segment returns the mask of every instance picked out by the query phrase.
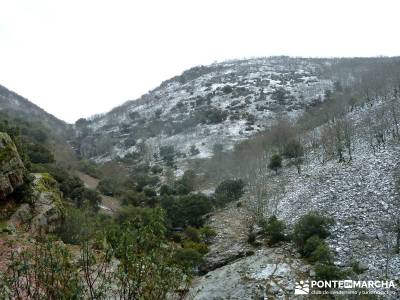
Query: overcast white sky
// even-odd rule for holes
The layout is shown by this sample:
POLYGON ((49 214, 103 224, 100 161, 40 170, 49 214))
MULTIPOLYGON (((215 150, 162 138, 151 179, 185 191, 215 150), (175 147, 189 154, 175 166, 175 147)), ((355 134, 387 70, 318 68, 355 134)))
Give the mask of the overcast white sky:
POLYGON ((277 55, 310 56, 355 56, 400 55, 399 18, 400 4, 398 0, 332 0, 258 0, 195 0, 132 0, 128 1, 116 0, 0 0, 0 84, 12 89, 61 119, 72 122, 79 118, 107 111, 127 100, 137 98, 163 81, 193 66, 234 58, 277 55))

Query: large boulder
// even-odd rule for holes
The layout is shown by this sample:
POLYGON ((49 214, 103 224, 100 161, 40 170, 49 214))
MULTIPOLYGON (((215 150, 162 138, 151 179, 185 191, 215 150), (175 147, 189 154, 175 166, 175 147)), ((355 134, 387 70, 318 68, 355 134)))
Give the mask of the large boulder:
POLYGON ((11 218, 9 223, 17 227, 25 226, 33 235, 41 235, 53 232, 59 227, 62 222, 64 214, 64 207, 61 198, 61 193, 58 188, 57 183, 50 175, 46 173, 34 174, 35 178, 32 186, 33 194, 31 203, 26 203, 21 205, 11 218))
POLYGON ((23 180, 24 166, 16 147, 12 140, 7 133, 0 132, 0 200, 3 199, 13 192, 17 187, 23 184, 23 180))

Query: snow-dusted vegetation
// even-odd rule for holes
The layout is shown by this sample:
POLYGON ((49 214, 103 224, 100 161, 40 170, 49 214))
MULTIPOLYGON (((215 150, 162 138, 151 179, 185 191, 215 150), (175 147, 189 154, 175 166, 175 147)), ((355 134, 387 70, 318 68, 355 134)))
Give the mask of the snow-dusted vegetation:
POLYGON ((156 89, 136 100, 127 102, 103 116, 98 116, 87 123, 89 133, 80 146, 81 154, 102 162, 118 157, 122 158, 133 153, 140 153, 145 148, 147 156, 152 160, 157 155, 160 147, 173 145, 181 160, 188 156, 199 158, 210 157, 214 144, 223 144, 226 149, 231 149, 237 142, 269 127, 276 118, 284 113, 296 118, 306 107, 324 99, 324 91, 333 87, 332 79, 322 77, 322 69, 327 62, 324 60, 298 59, 283 57, 268 58, 227 62, 193 68, 176 77, 164 82, 156 89), (91 135, 101 137, 94 142, 107 145, 101 149, 92 142, 91 135), (190 154, 190 148, 194 144, 200 152, 194 155, 190 154), (137 144, 132 146, 132 140, 137 144))
MULTIPOLYGON (((58 249, 55 243, 45 244, 25 238, 30 220, 23 217, 30 206, 25 198, 15 202, 13 196, 6 199, 3 235, 7 234, 8 243, 0 243, 7 253, 0 265, 7 281, 0 293, 13 296, 12 285, 18 293, 27 289, 19 283, 38 278, 46 249, 53 255, 61 250, 69 259, 53 256, 58 263, 72 261, 78 246, 84 265, 72 263, 68 274, 75 279, 85 273, 84 280, 75 280, 76 285, 62 287, 84 298, 95 298, 95 285, 101 287, 99 299, 120 298, 131 299, 130 291, 147 299, 158 299, 154 292, 189 299, 250 299, 266 297, 272 299, 292 299, 297 282, 309 280, 391 280, 398 286, 400 267, 400 155, 400 62, 399 58, 319 59, 272 57, 256 59, 231 61, 193 68, 165 82, 139 99, 127 102, 106 114, 77 120, 70 142, 78 156, 77 161, 63 167, 46 147, 57 145, 57 139, 48 144, 32 124, 14 119, 4 119, 3 130, 11 134, 20 151, 29 172, 50 173, 45 176, 59 192, 58 208, 65 214, 55 222, 46 221, 55 236, 66 245, 58 249), (21 256, 12 256, 12 241, 25 246, 21 256), (9 122, 22 125, 25 144, 19 144, 18 132, 9 122), (12 269, 21 263, 35 266, 20 273, 12 269), (99 269, 89 265, 92 253, 97 253, 99 269), (28 247, 38 247, 34 257, 28 247)), ((20 99, 11 93, 3 97, 6 111, 16 110, 20 99)), ((396 288, 367 291, 386 292, 387 298, 398 299, 400 291, 396 288)), ((56 289, 47 291, 37 290, 40 295, 60 292, 56 289)), ((4 146, 2 160, 8 157, 8 148, 4 146)), ((11 193, 5 185, 3 195, 11 193)), ((57 285, 42 280, 52 288, 57 285)), ((65 270, 66 266, 61 263, 58 268, 65 270)))
POLYGON ((217 235, 206 254, 202 272, 210 272, 195 282, 191 291, 197 299, 206 299, 215 293, 222 297, 237 297, 267 295, 279 298, 292 294, 295 280, 349 278, 355 279, 386 278, 397 281, 400 268, 399 246, 400 242, 398 210, 399 181, 400 71, 398 58, 344 59, 315 59, 274 57, 268 58, 232 61, 193 68, 165 82, 138 100, 130 101, 108 113, 77 124, 80 153, 100 163, 112 160, 128 165, 144 160, 151 165, 161 165, 165 168, 161 175, 162 182, 168 182, 166 170, 172 170, 178 178, 188 170, 197 176, 197 189, 218 201, 217 190, 212 193, 220 181, 239 177, 246 185, 244 196, 239 201, 215 212, 206 224, 217 230, 217 235), (296 230, 308 215, 311 220, 326 217, 332 219, 328 235, 305 237, 301 243, 296 239, 296 230), (259 248, 264 242, 278 244, 278 250, 269 254, 271 259, 264 261, 264 247, 259 248), (230 284, 223 284, 211 278, 226 277, 230 284), (285 271, 290 264, 290 271, 285 271))

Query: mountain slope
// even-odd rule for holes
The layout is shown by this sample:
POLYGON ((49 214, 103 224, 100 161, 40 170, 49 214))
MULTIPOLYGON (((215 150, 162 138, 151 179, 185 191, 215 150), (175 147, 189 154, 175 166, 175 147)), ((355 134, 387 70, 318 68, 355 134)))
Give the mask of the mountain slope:
POLYGON ((25 139, 25 142, 30 144, 35 143, 43 144, 46 148, 50 149, 56 160, 66 166, 70 166, 74 164, 76 160, 75 153, 68 142, 73 135, 73 127, 65 122, 48 113, 43 109, 21 96, 3 86, 0 85, 0 124, 5 124, 18 129, 25 139))
POLYGON ((23 118, 27 121, 32 122, 38 122, 45 126, 52 132, 56 135, 64 135, 68 129, 68 125, 63 121, 46 112, 46 111, 34 104, 25 98, 6 88, 0 85, 0 111, 5 112, 8 116, 23 118))
POLYGON ((279 57, 230 61, 192 68, 180 75, 163 82, 160 86, 136 100, 127 102, 104 115, 97 115, 87 120, 81 120, 76 125, 78 136, 75 147, 82 156, 102 162, 121 158, 125 161, 145 160, 152 161, 163 158, 165 151, 182 167, 188 159, 210 157, 218 147, 224 151, 231 149, 238 143, 261 131, 269 128, 275 121, 285 116, 291 119, 295 119, 308 109, 324 101, 337 84, 347 86, 359 87, 367 97, 372 97, 373 91, 381 76, 376 71, 364 74, 367 70, 385 62, 397 64, 399 58, 372 58, 326 59, 279 57))
POLYGON ((95 117, 76 127, 81 133, 80 151, 82 155, 101 161, 106 161, 117 157, 142 156, 152 159, 159 154, 160 148, 164 146, 175 146, 178 162, 189 156, 196 158, 203 158, 212 155, 214 144, 224 144, 225 149, 230 149, 236 142, 244 139, 269 126, 278 115, 285 114, 294 117, 305 108, 322 99, 325 91, 333 86, 332 78, 323 78, 323 67, 332 62, 328 60, 308 59, 298 59, 282 57, 233 61, 192 68, 181 75, 164 82, 157 88, 135 101, 129 101, 104 115, 95 117))

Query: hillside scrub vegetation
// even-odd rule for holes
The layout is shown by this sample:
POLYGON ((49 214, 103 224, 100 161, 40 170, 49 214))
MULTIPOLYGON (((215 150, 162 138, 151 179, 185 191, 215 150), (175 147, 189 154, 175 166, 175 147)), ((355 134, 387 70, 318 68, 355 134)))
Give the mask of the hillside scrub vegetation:
MULTIPOLYGON (((233 86, 216 77, 203 88, 208 92, 202 97, 195 95, 175 102, 171 113, 158 108, 150 114, 156 121, 128 108, 129 103, 107 115, 108 120, 102 128, 104 135, 95 130, 98 121, 106 116, 77 120, 76 133, 71 142, 83 159, 77 159, 77 165, 69 168, 59 163, 51 148, 54 138, 40 122, 29 123, 13 115, 0 114, 0 130, 8 133, 15 143, 26 168, 25 185, 12 195, 19 201, 29 203, 31 180, 28 173, 47 173, 54 178, 61 193, 65 214, 59 227, 52 235, 37 237, 12 255, 5 271, 0 276, 0 298, 35 299, 106 299, 113 294, 119 299, 151 299, 180 298, 185 293, 192 278, 200 274, 211 255, 218 251, 210 244, 221 238, 220 233, 209 227, 210 215, 226 209, 234 216, 245 214, 243 244, 238 257, 249 249, 293 245, 302 261, 312 265, 317 280, 336 280, 353 276, 345 268, 336 266, 332 230, 336 225, 332 219, 316 211, 290 219, 278 204, 288 191, 287 182, 325 181, 310 171, 310 166, 320 171, 331 166, 336 172, 353 165, 358 152, 366 150, 373 154, 378 154, 399 143, 400 64, 384 58, 370 59, 333 59, 329 66, 321 60, 319 72, 303 81, 302 76, 293 72, 270 74, 268 78, 254 78, 258 92, 250 98, 248 87, 233 86), (196 143, 189 139, 184 150, 171 137, 183 132, 204 137, 224 129, 222 125, 237 121, 246 125, 238 130, 251 132, 230 144, 223 139, 211 139, 196 143), (274 76, 292 84, 299 83, 310 86, 317 77, 325 83, 325 90, 296 109, 296 101, 309 96, 293 93, 281 87, 267 93, 260 86, 269 86, 274 76), (97 188, 91 190, 75 175, 78 170, 94 177, 99 181, 97 188), (121 204, 121 208, 108 214, 99 207, 107 196, 121 204), (244 110, 257 98, 257 110, 275 114, 261 127, 260 116, 255 110, 244 110), (129 147, 129 153, 107 160, 112 151, 129 147), (187 113, 187 119, 166 120, 166 114, 187 113), (230 100, 227 106, 213 107, 210 103, 214 97, 222 101, 230 100), (124 123, 119 123, 119 113, 126 113, 124 123), (101 158, 99 165, 84 158, 101 158), (162 137, 171 139, 161 143, 156 140, 162 137)), ((383 255, 388 269, 392 258, 400 249, 400 229, 398 217, 395 213, 384 227, 383 233, 374 234, 387 251, 383 255), (385 235, 395 236, 396 246, 384 240, 385 235)), ((187 83, 208 73, 216 67, 195 67, 165 84, 187 83)), ((150 94, 137 101, 143 106, 152 99, 150 94)), ((289 200, 294 201, 303 196, 301 189, 289 200)), ((369 194, 380 195, 389 191, 368 190, 369 194)), ((334 189, 324 194, 325 198, 337 196, 334 189)), ((193 92, 194 87, 188 84, 183 94, 193 92)), ((397 192, 399 184, 398 173, 393 180, 397 192)), ((303 208, 299 204, 294 210, 297 214, 303 208)), ((363 267, 353 269, 361 274, 363 267)), ((346 222, 356 222, 350 218, 346 222)))
POLYGON ((217 187, 215 190, 215 198, 217 205, 221 206, 226 204, 230 202, 239 200, 242 195, 243 195, 244 191, 245 184, 243 180, 239 179, 238 180, 230 179, 231 180, 226 180, 221 182, 217 187))
POLYGON ((166 295, 176 293, 187 284, 184 274, 185 274, 186 263, 180 261, 176 262, 175 250, 166 241, 164 237, 165 231, 161 210, 156 210, 149 215, 149 219, 145 220, 135 218, 116 227, 112 226, 104 232, 105 244, 103 243, 101 251, 97 253, 90 242, 82 243, 79 260, 73 260, 72 255, 68 248, 56 242, 49 241, 37 241, 32 250, 28 249, 13 256, 8 269, 2 277, 0 288, 0 295, 5 297, 31 299, 79 299, 83 298, 92 299, 107 299, 112 295, 122 299, 165 299, 166 295), (117 261, 116 267, 113 267, 113 261, 117 261))

